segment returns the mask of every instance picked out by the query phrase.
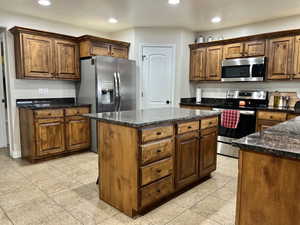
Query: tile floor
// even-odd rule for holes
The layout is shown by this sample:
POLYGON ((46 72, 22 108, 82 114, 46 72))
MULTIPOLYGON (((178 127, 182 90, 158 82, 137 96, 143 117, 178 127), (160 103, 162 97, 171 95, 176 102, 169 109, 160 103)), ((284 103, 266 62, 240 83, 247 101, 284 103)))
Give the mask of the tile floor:
POLYGON ((22 224, 31 225, 75 225, 79 224, 90 225, 192 225, 234 225, 237 175, 237 160, 225 157, 218 156, 218 170, 212 174, 212 178, 143 216, 131 219, 98 199, 98 188, 95 184, 97 176, 97 155, 93 153, 84 153, 32 165, 23 160, 11 160, 4 149, 0 149, 0 225, 22 224))

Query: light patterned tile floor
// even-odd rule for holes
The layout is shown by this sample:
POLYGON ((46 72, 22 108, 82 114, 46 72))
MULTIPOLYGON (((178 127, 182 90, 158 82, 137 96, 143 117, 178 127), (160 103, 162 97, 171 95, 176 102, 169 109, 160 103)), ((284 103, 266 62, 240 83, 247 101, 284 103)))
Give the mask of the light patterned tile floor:
POLYGON ((75 225, 79 224, 90 225, 234 225, 237 184, 238 160, 218 155, 218 170, 212 174, 212 178, 142 216, 132 219, 119 212, 99 199, 96 182, 98 167, 97 154, 89 152, 35 164, 31 164, 22 160, 13 160, 8 157, 6 150, 0 148, 0 225, 7 225, 75 225))

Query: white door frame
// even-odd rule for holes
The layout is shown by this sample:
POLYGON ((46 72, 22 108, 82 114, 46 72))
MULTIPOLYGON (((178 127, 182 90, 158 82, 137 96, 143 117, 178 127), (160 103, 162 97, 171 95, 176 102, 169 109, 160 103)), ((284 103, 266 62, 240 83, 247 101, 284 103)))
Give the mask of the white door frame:
POLYGON ((139 47, 139 59, 138 59, 140 70, 140 82, 139 94, 140 108, 143 108, 144 103, 143 102, 142 92, 144 88, 143 81, 144 77, 143 76, 143 61, 142 56, 144 46, 145 47, 164 47, 171 48, 172 50, 172 60, 171 65, 172 69, 171 74, 172 82, 171 80, 172 88, 172 97, 170 106, 174 107, 175 103, 175 88, 176 82, 175 84, 176 68, 175 64, 176 60, 176 44, 153 44, 141 43, 139 47))
POLYGON ((6 131, 7 129, 7 135, 6 133, 8 143, 7 143, 9 150, 11 156, 12 156, 13 150, 12 128, 11 117, 11 105, 10 96, 9 77, 8 61, 7 52, 7 32, 6 28, 0 27, 0 39, 3 43, 4 61, 4 69, 5 75, 4 73, 5 79, 6 93, 6 102, 7 106, 6 110, 7 116, 7 122, 8 120, 6 131))

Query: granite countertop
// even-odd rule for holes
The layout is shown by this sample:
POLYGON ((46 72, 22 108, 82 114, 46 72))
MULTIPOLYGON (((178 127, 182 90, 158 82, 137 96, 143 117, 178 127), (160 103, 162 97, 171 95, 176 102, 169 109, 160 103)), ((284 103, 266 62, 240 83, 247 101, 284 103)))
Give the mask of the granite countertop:
POLYGON ((187 121, 201 119, 209 117, 218 116, 220 113, 212 111, 202 110, 194 110, 178 108, 159 108, 155 109, 137 110, 130 111, 112 112, 92 114, 88 114, 82 115, 96 120, 103 121, 113 123, 136 128, 158 124, 163 123, 173 123, 181 121, 187 121))
POLYGON ((16 105, 20 108, 23 108, 35 110, 42 109, 52 109, 65 108, 82 107, 88 107, 91 105, 89 104, 85 104, 67 103, 63 103, 61 104, 28 104, 16 105))
POLYGON ((284 107, 275 107, 270 106, 266 107, 259 107, 256 109, 261 110, 271 111, 278 112, 283 112, 292 113, 296 113, 295 110, 295 108, 293 107, 288 107, 290 108, 284 107))
POLYGON ((261 132, 252 134, 243 138, 233 142, 233 145, 243 149, 270 154, 277 156, 298 159, 300 159, 300 117, 296 117, 296 118, 280 124, 272 127, 261 132))

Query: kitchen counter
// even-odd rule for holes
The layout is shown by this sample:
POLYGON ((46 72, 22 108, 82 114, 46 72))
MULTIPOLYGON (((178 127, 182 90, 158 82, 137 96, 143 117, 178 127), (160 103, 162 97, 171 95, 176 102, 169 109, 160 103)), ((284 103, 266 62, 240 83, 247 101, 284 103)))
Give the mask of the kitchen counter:
POLYGON ((97 129, 99 160, 99 174, 100 182, 99 187, 100 199, 114 207, 130 217, 143 213, 156 206, 192 187, 199 184, 204 180, 210 178, 210 174, 217 169, 217 141, 219 113, 211 111, 174 108, 159 108, 153 109, 115 112, 83 115, 97 121, 97 129))
POLYGON ((261 132, 252 134, 243 138, 233 142, 234 145, 242 149, 253 150, 251 151, 260 152, 282 157, 300 159, 300 117, 296 118, 272 127, 265 130, 261 132))
POLYGON ((137 127, 135 128, 141 127, 158 124, 165 123, 173 123, 181 121, 185 121, 194 120, 210 117, 218 116, 221 113, 212 111, 202 110, 195 110, 176 108, 161 108, 157 109, 152 109, 131 111, 111 112, 104 113, 88 114, 84 115, 84 116, 101 121, 108 122, 121 125, 132 127, 137 127))

